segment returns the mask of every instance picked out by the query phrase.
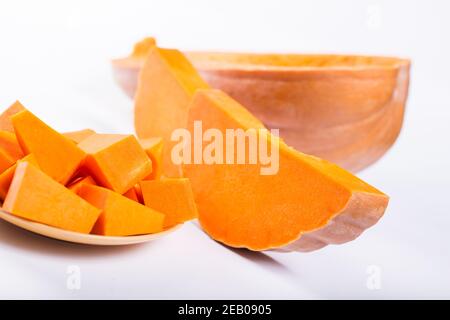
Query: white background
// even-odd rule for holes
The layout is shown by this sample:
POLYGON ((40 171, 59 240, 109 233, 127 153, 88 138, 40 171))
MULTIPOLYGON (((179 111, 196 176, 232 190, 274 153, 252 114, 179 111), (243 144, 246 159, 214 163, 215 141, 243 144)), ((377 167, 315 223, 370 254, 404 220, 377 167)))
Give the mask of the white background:
POLYGON ((96 248, 69 244, 39 237, 0 221, 0 298, 371 298, 450 298, 450 238, 449 234, 450 162, 450 88, 449 1, 379 1, 375 0, 317 1, 241 1, 110 1, 0 1, 0 106, 6 107, 17 98, 56 129, 68 130, 90 127, 102 132, 132 132, 132 103, 115 85, 111 76, 110 59, 128 54, 134 42, 147 35, 156 36, 161 46, 188 49, 289 52, 381 54, 408 57, 413 61, 411 86, 405 122, 400 138, 384 158, 359 175, 390 195, 391 201, 386 214, 380 222, 355 241, 341 246, 332 246, 310 254, 255 253, 227 248, 211 240, 193 223, 186 224, 181 230, 157 242, 124 248, 96 248), (76 266, 81 272, 80 290, 71 290, 67 283, 69 266, 76 266), (381 286, 377 289, 367 284, 373 271, 379 273, 381 286))

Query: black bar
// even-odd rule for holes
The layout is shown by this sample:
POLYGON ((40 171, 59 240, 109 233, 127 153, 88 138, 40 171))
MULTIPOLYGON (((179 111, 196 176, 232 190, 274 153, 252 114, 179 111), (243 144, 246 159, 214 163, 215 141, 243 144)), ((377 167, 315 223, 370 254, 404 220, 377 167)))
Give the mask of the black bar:
POLYGON ((327 316, 334 318, 357 319, 363 319, 370 317, 390 318, 394 315, 399 315, 403 319, 408 316, 429 319, 433 313, 444 315, 450 305, 449 301, 421 301, 417 300, 407 301, 381 300, 376 301, 304 300, 202 300, 130 300, 120 301, 112 300, 102 301, 98 300, 76 301, 0 301, 0 309, 5 315, 9 310, 18 316, 22 312, 32 312, 37 315, 42 313, 46 316, 56 315, 59 319, 63 319, 65 315, 82 319, 97 317, 105 318, 110 315, 124 319, 239 319, 300 319, 310 317, 315 315, 321 318, 327 316), (66 313, 48 311, 63 310, 66 313))

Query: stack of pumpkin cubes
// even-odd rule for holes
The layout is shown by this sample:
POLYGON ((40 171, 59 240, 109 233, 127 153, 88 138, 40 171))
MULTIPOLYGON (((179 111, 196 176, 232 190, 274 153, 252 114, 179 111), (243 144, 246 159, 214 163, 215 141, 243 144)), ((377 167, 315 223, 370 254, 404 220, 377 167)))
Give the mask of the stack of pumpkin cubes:
POLYGON ((156 233, 197 217, 197 212, 189 180, 185 178, 165 178, 161 176, 163 141, 159 138, 139 140, 134 135, 101 134, 89 129, 66 133, 60 133, 50 127, 19 103, 16 102, 0 115, 0 197, 3 202, 3 210, 22 218, 70 231, 110 236, 124 236, 156 233))

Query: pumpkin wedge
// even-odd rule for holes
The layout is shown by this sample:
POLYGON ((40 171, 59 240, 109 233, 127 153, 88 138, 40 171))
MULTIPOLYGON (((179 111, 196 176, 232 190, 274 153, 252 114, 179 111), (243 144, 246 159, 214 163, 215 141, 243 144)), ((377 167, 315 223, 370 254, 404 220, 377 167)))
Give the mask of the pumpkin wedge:
POLYGON ((187 119, 187 109, 190 101, 195 91, 200 88, 207 88, 208 86, 201 78, 194 68, 181 52, 176 50, 153 47, 149 53, 143 69, 140 75, 140 82, 135 99, 135 129, 138 136, 141 139, 153 137, 163 137, 165 147, 163 153, 163 174, 169 177, 178 177, 182 175, 180 166, 174 164, 171 160, 171 150, 174 143, 171 141, 172 129, 185 126, 187 119))
MULTIPOLYGON (((186 164, 183 168, 186 177, 191 180, 199 213, 199 220, 205 231, 214 239, 230 246, 247 248, 253 250, 265 250, 272 249, 292 251, 312 251, 330 244, 339 244, 355 239, 365 229, 376 223, 383 214, 388 203, 388 196, 332 163, 298 152, 273 136, 258 132, 258 139, 266 139, 266 143, 276 138, 279 145, 279 169, 276 174, 260 175, 262 164, 186 164)), ((265 128, 259 121, 237 102, 220 90, 199 90, 195 95, 189 109, 188 128, 194 136, 194 121, 202 121, 203 129, 221 130, 225 136, 225 129, 238 129, 265 128)))

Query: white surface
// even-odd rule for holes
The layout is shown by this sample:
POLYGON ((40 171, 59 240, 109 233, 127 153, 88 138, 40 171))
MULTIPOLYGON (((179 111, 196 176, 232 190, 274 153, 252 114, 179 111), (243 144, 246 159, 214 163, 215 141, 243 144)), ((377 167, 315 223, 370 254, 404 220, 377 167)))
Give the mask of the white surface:
POLYGON ((98 248, 67 244, 36 236, 0 221, 0 298, 450 298, 449 214, 450 180, 450 93, 449 1, 279 1, 58 1, 10 1, 0 0, 0 105, 5 107, 17 98, 57 129, 68 130, 88 127, 107 132, 132 132, 132 104, 113 83, 108 59, 126 54, 135 41, 146 35, 156 35, 161 45, 190 49, 206 49, 252 51, 363 53, 406 56, 413 59, 412 80, 404 128, 398 141, 383 159, 362 173, 362 177, 392 196, 385 218, 354 242, 308 254, 255 253, 227 248, 210 240, 193 222, 164 239, 150 244, 124 248, 98 248), (372 291, 367 284, 370 270, 380 271, 380 288, 372 291), (81 272, 80 289, 67 285, 73 267, 81 272))

